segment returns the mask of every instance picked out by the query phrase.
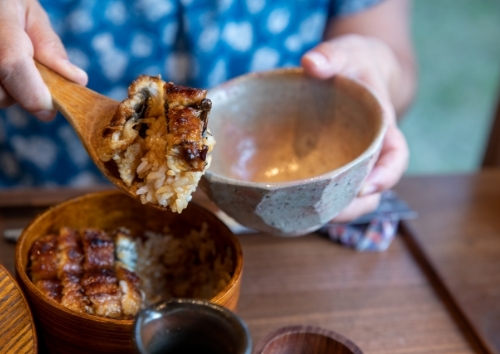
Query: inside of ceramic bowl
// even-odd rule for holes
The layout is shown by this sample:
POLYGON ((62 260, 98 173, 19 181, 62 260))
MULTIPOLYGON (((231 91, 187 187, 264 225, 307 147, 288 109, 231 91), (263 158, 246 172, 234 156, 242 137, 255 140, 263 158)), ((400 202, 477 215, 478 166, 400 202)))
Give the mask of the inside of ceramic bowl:
POLYGON ((209 127, 218 141, 213 153, 211 172, 222 176, 239 180, 270 183, 306 179, 332 171, 352 161, 365 152, 380 133, 382 122, 382 114, 374 97, 363 87, 345 78, 337 78, 327 81, 312 80, 299 72, 289 71, 284 74, 254 74, 231 81, 210 91, 209 96, 213 103, 209 127))

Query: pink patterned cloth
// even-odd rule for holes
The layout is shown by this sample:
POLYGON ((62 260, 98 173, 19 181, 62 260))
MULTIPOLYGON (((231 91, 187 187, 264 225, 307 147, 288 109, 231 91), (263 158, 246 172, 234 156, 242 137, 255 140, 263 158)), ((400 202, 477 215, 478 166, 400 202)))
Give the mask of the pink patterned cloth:
POLYGON ((350 223, 331 223, 325 225, 319 232, 327 234, 330 239, 347 247, 353 248, 358 251, 367 252, 379 252, 384 251, 389 247, 397 232, 399 221, 403 219, 411 219, 417 216, 416 212, 410 209, 405 202, 400 199, 393 191, 387 191, 383 195, 379 206, 377 210, 360 218, 350 223))
POLYGON ((355 249, 358 251, 384 251, 388 248, 396 234, 399 221, 396 217, 390 215, 385 217, 381 216, 373 219, 367 224, 352 225, 345 223, 332 224, 325 226, 323 230, 327 233, 330 239, 344 245, 355 249))

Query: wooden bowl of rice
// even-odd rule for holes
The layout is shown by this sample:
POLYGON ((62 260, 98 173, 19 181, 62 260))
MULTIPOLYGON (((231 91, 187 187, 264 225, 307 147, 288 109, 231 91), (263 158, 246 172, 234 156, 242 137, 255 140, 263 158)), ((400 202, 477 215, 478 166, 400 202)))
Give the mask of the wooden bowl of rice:
MULTIPOLYGON (((227 278, 222 288, 217 288, 217 293, 207 300, 232 310, 236 309, 239 297, 243 262, 242 250, 238 240, 225 224, 210 212, 191 202, 181 214, 156 209, 142 204, 118 191, 105 191, 85 195, 67 201, 49 209, 34 219, 24 230, 16 246, 16 275, 23 291, 27 297, 34 315, 39 333, 51 353, 135 353, 132 337, 133 319, 116 319, 74 312, 43 295, 30 279, 29 266, 29 254, 34 241, 42 236, 56 232, 63 227, 78 229, 92 227, 107 231, 122 227, 129 229, 134 237, 140 237, 145 231, 155 233, 168 233, 169 237, 180 242, 190 242, 192 246, 202 251, 207 243, 207 236, 216 254, 230 260, 230 271, 226 267, 222 271, 215 266, 209 267, 213 277, 227 278), (198 243, 198 235, 206 241, 198 243)), ((149 247, 154 251, 166 246, 159 243, 149 247)), ((203 271, 198 268, 194 268, 198 274, 203 271)), ((202 293, 194 291, 201 298, 202 293)))

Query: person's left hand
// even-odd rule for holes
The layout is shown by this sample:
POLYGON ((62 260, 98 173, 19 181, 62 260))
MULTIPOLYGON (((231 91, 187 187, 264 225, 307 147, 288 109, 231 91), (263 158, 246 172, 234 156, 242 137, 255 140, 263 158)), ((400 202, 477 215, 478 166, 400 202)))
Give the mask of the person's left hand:
POLYGON ((338 74, 356 79, 367 85, 379 98, 387 118, 388 128, 386 132, 380 154, 372 170, 365 180, 357 197, 338 216, 334 218, 333 222, 347 222, 374 210, 378 205, 382 192, 393 187, 400 179, 408 166, 409 152, 405 137, 397 126, 396 114, 391 99, 391 93, 395 84, 394 75, 400 70, 398 61, 389 46, 378 39, 356 35, 346 35, 323 42, 303 56, 301 64, 307 74, 320 79, 326 79, 338 74))

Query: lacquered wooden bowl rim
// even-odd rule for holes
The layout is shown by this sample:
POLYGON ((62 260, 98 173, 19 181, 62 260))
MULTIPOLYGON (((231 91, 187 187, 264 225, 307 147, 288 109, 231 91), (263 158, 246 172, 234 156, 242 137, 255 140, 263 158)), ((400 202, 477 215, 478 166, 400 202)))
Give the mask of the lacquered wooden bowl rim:
POLYGON ((270 333, 260 340, 255 348, 253 354, 262 354, 266 348, 270 344, 281 337, 292 334, 297 333, 320 335, 336 341, 340 343, 352 351, 353 354, 364 354, 362 350, 354 343, 350 340, 342 335, 336 332, 316 326, 311 326, 298 325, 294 326, 289 326, 280 328, 270 333))
MULTIPOLYGON (((32 347, 30 348, 32 353, 38 353, 38 339, 35 324, 32 313, 25 295, 17 282, 7 269, 0 263, 0 273, 6 274, 4 275, 13 285, 16 292, 21 297, 23 309, 26 311, 31 328, 29 331, 32 337, 32 347)), ((2 322, 0 317, 0 319, 0 325, 2 322)), ((13 316, 18 315, 14 313, 13 316)), ((9 311, 7 308, 7 314, 9 311)), ((0 337, 0 343, 2 340, 0 337)))
MULTIPOLYGON (((119 326, 123 326, 132 327, 134 319, 115 319, 82 313, 78 313, 70 310, 60 304, 50 300, 39 291, 32 282, 27 273, 27 264, 22 263, 23 248, 29 250, 31 246, 25 248, 26 236, 37 224, 43 218, 62 209, 87 199, 99 198, 103 198, 107 196, 121 195, 125 198, 131 198, 117 190, 109 190, 90 193, 71 199, 51 207, 31 221, 21 234, 17 242, 15 252, 15 263, 16 275, 31 294, 42 300, 46 305, 71 316, 75 316, 89 321, 93 321, 105 324, 113 324, 119 326)), ((243 255, 241 245, 239 241, 229 228, 218 218, 212 213, 203 207, 194 203, 189 203, 188 208, 195 208, 197 213, 203 214, 212 223, 217 223, 221 227, 227 231, 226 235, 236 252, 235 258, 236 262, 233 275, 230 281, 225 288, 209 301, 216 303, 227 295, 233 287, 237 285, 241 278, 243 266, 243 255)))

